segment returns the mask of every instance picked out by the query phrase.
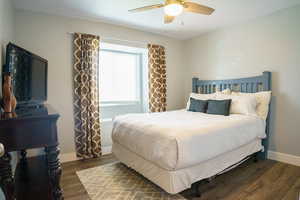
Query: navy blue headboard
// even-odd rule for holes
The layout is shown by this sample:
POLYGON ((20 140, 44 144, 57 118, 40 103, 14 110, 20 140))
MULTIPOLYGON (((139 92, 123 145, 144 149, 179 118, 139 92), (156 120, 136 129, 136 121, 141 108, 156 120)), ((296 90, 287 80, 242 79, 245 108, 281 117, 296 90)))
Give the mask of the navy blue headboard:
MULTIPOLYGON (((193 93, 201 93, 206 94, 213 93, 217 91, 220 91, 228 88, 232 90, 233 91, 249 93, 253 93, 263 91, 271 91, 271 72, 265 71, 262 75, 253 77, 241 78, 237 79, 217 80, 199 80, 199 78, 193 78, 192 81, 192 89, 193 93)), ((264 152, 259 153, 259 157, 265 159, 267 158, 267 154, 268 150, 269 142, 268 143, 270 132, 270 115, 271 109, 269 109, 268 117, 266 123, 266 130, 267 138, 263 140, 264 152)))
POLYGON ((270 91, 271 89, 271 72, 263 72, 263 74, 259 76, 244 78, 237 79, 217 80, 199 80, 198 78, 194 78, 192 79, 193 83, 193 87, 192 89, 194 93, 201 93, 206 94, 213 93, 217 90, 219 89, 220 91, 225 89, 228 88, 234 91, 237 91, 249 93, 253 93, 261 91, 270 91))

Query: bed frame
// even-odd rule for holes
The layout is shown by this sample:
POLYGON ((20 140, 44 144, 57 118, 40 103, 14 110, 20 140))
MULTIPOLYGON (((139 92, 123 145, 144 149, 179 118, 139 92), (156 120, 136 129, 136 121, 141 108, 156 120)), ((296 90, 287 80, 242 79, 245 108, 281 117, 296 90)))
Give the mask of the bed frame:
MULTIPOLYGON (((232 91, 250 93, 254 93, 262 91, 271 91, 271 72, 265 71, 262 75, 253 77, 242 78, 238 79, 216 80, 199 80, 199 78, 192 78, 192 92, 195 93, 209 94, 217 91, 221 91, 228 88, 232 90, 232 91)), ((266 132, 267 138, 263 139, 262 144, 265 148, 260 152, 254 154, 256 160, 258 158, 263 160, 267 159, 269 143, 270 127, 270 114, 271 110, 270 108, 266 122, 266 132)), ((199 182, 192 184, 192 189, 195 196, 200 196, 201 194, 198 188, 199 182)), ((252 157, 252 155, 230 167, 223 171, 227 171, 233 168, 241 163, 250 157, 252 157)))

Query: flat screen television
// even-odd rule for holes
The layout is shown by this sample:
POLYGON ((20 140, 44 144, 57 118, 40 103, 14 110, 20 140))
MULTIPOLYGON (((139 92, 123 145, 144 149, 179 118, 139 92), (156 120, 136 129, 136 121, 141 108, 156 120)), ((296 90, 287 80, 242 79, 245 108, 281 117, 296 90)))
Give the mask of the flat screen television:
POLYGON ((6 63, 3 69, 3 73, 10 73, 12 76, 12 82, 13 92, 17 100, 19 106, 26 105, 31 104, 29 105, 43 104, 47 99, 47 77, 48 61, 14 44, 8 43, 6 51, 6 63))

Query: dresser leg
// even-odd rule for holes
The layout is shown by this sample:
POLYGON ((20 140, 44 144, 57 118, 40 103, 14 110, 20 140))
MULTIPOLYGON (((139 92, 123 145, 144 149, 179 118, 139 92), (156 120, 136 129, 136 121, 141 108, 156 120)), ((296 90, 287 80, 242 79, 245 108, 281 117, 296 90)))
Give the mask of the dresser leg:
POLYGON ((14 186, 14 181, 12 173, 12 169, 10 163, 11 159, 11 155, 9 153, 5 153, 0 159, 0 185, 3 192, 5 196, 6 200, 13 200, 15 199, 14 186))
POLYGON ((57 146, 53 146, 51 147, 46 147, 45 149, 49 175, 53 192, 53 194, 54 200, 62 200, 64 199, 60 185, 60 180, 62 172, 60 164, 58 157, 60 151, 58 147, 57 146))

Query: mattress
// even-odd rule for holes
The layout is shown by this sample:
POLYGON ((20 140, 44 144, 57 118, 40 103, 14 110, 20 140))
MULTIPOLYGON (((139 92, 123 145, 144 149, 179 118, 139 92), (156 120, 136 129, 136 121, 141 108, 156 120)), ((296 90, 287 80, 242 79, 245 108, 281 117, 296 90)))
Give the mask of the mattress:
POLYGON ((166 170, 177 170, 191 167, 203 162, 214 158, 225 153, 236 149, 256 139, 260 139, 265 138, 265 121, 255 116, 237 115, 224 116, 218 115, 213 115, 196 112, 191 112, 184 110, 178 110, 162 113, 130 114, 116 117, 114 121, 112 136, 113 143, 118 144, 148 161, 166 170))
POLYGON ((123 146, 114 142, 113 147, 113 152, 116 157, 123 163, 129 167, 135 170, 154 183, 159 186, 167 192, 171 194, 175 194, 180 192, 186 189, 190 188, 193 183, 210 177, 215 175, 219 173, 242 160, 248 156, 254 153, 259 151, 263 148, 260 139, 256 139, 247 144, 240 147, 234 150, 220 155, 212 159, 205 161, 193 166, 181 169, 175 170, 167 170, 150 161, 146 160, 142 157, 123 146))

